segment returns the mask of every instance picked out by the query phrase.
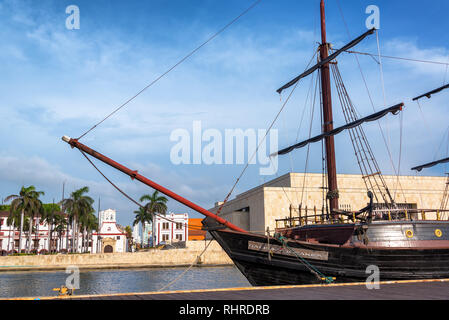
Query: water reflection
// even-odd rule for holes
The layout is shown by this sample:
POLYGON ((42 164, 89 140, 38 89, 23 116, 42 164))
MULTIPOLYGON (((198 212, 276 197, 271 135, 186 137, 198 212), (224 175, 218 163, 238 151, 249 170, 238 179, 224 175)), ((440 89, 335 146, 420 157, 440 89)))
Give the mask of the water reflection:
MULTIPOLYGON (((186 270, 182 268, 166 268, 162 269, 109 270, 95 271, 80 271, 80 290, 76 290, 76 295, 87 294, 138 292, 158 291, 186 270)), ((8 272, 0 273, 0 297, 32 297, 57 295, 52 289, 64 285, 68 276, 63 270, 56 272, 8 272)), ((164 290, 184 290, 245 287, 251 286, 244 276, 234 267, 218 267, 214 268, 192 268, 180 280, 164 290)))

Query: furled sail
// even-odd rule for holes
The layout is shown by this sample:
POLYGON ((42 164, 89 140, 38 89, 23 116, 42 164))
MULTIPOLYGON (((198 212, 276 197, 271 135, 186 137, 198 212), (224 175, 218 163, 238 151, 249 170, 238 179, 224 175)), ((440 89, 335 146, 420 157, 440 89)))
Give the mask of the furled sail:
POLYGON ((353 47, 359 43, 365 38, 375 32, 375 28, 373 28, 349 43, 342 48, 331 55, 326 59, 320 62, 303 73, 276 91, 280 94, 286 89, 294 85, 301 79, 309 75, 324 65, 328 63, 336 58, 343 52, 353 47))
POLYGON ((404 103, 401 103, 394 106, 381 111, 371 115, 359 120, 357 120, 346 125, 320 135, 279 151, 271 155, 271 157, 288 154, 296 149, 302 148, 312 143, 318 142, 322 140, 327 137, 336 135, 340 133, 345 130, 354 128, 364 123, 378 120, 390 113, 395 115, 399 113, 404 108, 404 103))
POLYGON ((449 88, 449 84, 448 84, 441 87, 429 92, 417 97, 412 100, 414 101, 419 100, 424 97, 428 97, 426 98, 430 99, 432 95, 440 92, 444 90, 449 88))
POLYGON ((424 169, 426 168, 430 168, 435 166, 439 164, 445 163, 449 163, 449 158, 444 158, 446 159, 443 159, 426 164, 412 168, 411 170, 420 172, 424 169))

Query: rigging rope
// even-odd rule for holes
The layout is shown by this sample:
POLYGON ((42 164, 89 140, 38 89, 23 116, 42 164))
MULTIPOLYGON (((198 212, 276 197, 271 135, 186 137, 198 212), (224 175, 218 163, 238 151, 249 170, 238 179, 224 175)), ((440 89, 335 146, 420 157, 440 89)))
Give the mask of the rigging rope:
MULTIPOLYGON (((314 91, 315 92, 315 94, 313 100, 312 108, 311 121, 309 132, 309 137, 310 139, 313 120, 314 110, 316 96, 316 88, 315 86, 315 90, 313 90, 314 75, 312 75, 312 79, 310 89, 309 87, 308 94, 306 100, 306 104, 307 104, 310 91, 314 91)), ((296 210, 296 208, 294 208, 293 203, 287 193, 283 185, 281 187, 287 199, 290 204, 290 215, 291 217, 291 212, 292 210, 296 210)), ((303 186, 302 193, 301 202, 299 202, 298 196, 298 192, 296 191, 295 190, 296 201, 300 203, 300 207, 299 206, 298 210, 301 210, 303 200, 304 188, 305 183, 303 181, 303 186)), ((302 122, 303 120, 306 108, 305 104, 304 108, 300 126, 302 126, 302 122)), ((270 163, 274 168, 274 164, 272 160, 272 157, 269 157, 270 163)), ((307 170, 308 165, 307 165, 309 157, 307 152, 306 169, 307 170)), ((279 173, 277 171, 276 176, 279 177, 279 173)), ((298 135, 296 141, 298 141, 299 137, 298 135)), ((316 79, 317 83, 318 81, 318 76, 316 79)), ((312 101, 312 96, 311 98, 311 103, 312 101)), ((299 136, 299 132, 298 130, 298 134, 299 136)), ((304 178, 305 180, 305 175, 304 178)))
POLYGON ((257 5, 263 0, 256 0, 254 3, 221 29, 214 34, 199 46, 197 47, 165 72, 158 77, 136 94, 121 105, 99 122, 80 136, 77 140, 79 140, 105 121, 124 107, 129 103, 140 95, 149 88, 181 64, 193 55, 203 47, 215 38, 233 24, 257 5))
POLYGON ((322 273, 314 266, 305 259, 299 256, 293 249, 288 246, 288 239, 284 237, 281 234, 277 233, 274 235, 275 239, 281 242, 282 246, 287 249, 295 255, 298 260, 302 263, 308 268, 310 272, 316 276, 318 280, 323 281, 324 281, 328 284, 329 284, 333 283, 335 279, 332 277, 327 277, 322 273))
MULTIPOLYGON (((284 187, 284 186, 281 185, 281 187, 287 199, 290 204, 290 208, 294 208, 293 203, 287 193, 284 187)), ((273 167, 274 165, 273 161, 271 157, 269 157, 270 162, 273 167)), ((277 171, 276 175, 277 179, 279 177, 279 173, 277 171)))
MULTIPOLYGON (((364 74, 359 60, 357 55, 354 55, 355 58, 357 62, 358 67, 368 95, 373 111, 376 112, 376 111, 373 99, 368 86, 367 81, 364 74)), ((383 140, 386 147, 392 168, 396 176, 397 173, 396 166, 395 166, 391 151, 389 147, 380 121, 377 121, 383 140)), ((337 4, 339 8, 339 11, 347 31, 348 36, 351 38, 351 36, 348 25, 347 25, 339 0, 337 0, 337 4)), ((401 190, 405 200, 406 202, 406 199, 404 191, 401 183, 399 183, 401 190)), ((351 51, 354 53, 357 51, 351 51)), ((369 55, 373 56, 375 55, 370 54, 369 55)), ((384 56, 382 57, 387 57, 388 59, 388 56, 384 56)), ((345 52, 350 52, 349 50, 345 52)))
MULTIPOLYGON (((118 191, 129 200, 135 204, 139 207, 144 209, 146 210, 145 206, 143 206, 138 202, 132 198, 115 184, 108 178, 106 176, 90 159, 82 150, 79 150, 82 154, 88 161, 105 179, 118 191)), ((160 218, 169 222, 176 223, 176 221, 169 219, 164 216, 157 213, 152 214, 160 218)), ((202 228, 200 229, 196 226, 191 225, 187 225, 190 229, 195 230, 202 230, 202 228)))
MULTIPOLYGON (((307 106, 309 102, 309 97, 312 101, 312 94, 314 91, 314 85, 315 81, 314 80, 315 74, 312 74, 310 81, 309 89, 308 89, 302 112, 300 123, 298 127, 295 143, 298 143, 301 130, 303 126, 303 122, 305 117, 306 109, 307 111, 307 106)), ((295 193, 296 200, 299 205, 302 205, 302 199, 299 203, 298 192, 297 190, 295 193)), ((315 50, 315 54, 314 57, 318 54, 318 50, 315 50)), ((294 155, 290 154, 290 158, 294 155)), ((293 173, 293 168, 292 171, 293 173)))
POLYGON ((169 287, 183 277, 194 265, 198 264, 199 261, 202 255, 205 253, 212 242, 214 240, 210 240, 206 247, 205 248, 202 252, 192 263, 188 268, 172 281, 164 286, 158 290, 159 292, 169 287))
MULTIPOLYGON (((378 53, 379 65, 381 84, 384 102, 384 107, 387 107, 387 101, 386 94, 384 77, 382 60, 381 57, 381 53, 379 36, 379 32, 380 31, 376 30, 376 36, 378 53)), ((385 120, 387 129, 388 147, 391 148, 391 139, 389 123, 388 119, 385 120)))
POLYGON ((296 89, 299 82, 298 82, 290 93, 287 99, 280 110, 270 126, 267 131, 263 138, 259 144, 249 160, 247 162, 243 170, 240 175, 237 179, 233 186, 221 205, 220 206, 216 214, 218 215, 220 214, 222 209, 229 199, 238 184, 246 171, 248 169, 249 165, 260 148, 261 144, 265 142, 266 138, 270 132, 280 115, 289 101, 292 95, 296 89))
MULTIPOLYGON (((380 55, 383 58, 401 60, 414 62, 423 63, 433 64, 444 65, 447 67, 449 66, 449 62, 444 62, 427 60, 408 58, 394 56, 380 55)), ((350 50, 346 50, 345 52, 347 53, 359 55, 363 55, 370 56, 373 58, 378 57, 379 55, 378 54, 374 54, 350 50)), ((379 63, 376 59, 375 62, 379 63)))
MULTIPOLYGON (((314 91, 313 101, 311 100, 312 104, 311 105, 311 117, 309 131, 309 139, 311 138, 312 134, 313 123, 315 110, 316 100, 317 91, 319 79, 318 75, 316 78, 315 90, 314 91)), ((308 168, 310 152, 310 145, 308 145, 307 152, 305 167, 303 181, 301 200, 300 204, 302 205, 304 199, 305 185, 308 168)))
MULTIPOLYGON (((446 139, 448 139, 448 144, 449 142, 449 126, 445 131, 445 132, 441 141, 435 153, 434 157, 434 161, 436 161, 438 158, 438 154, 442 148, 446 139)), ((444 154, 444 151, 441 153, 444 154)), ((446 153, 447 155, 447 152, 446 153)))
MULTIPOLYGON (((142 208, 147 209, 132 198, 122 190, 109 179, 102 173, 82 150, 80 151, 83 155, 89 162, 107 181, 116 189, 132 202, 142 208)), ((205 248, 201 253, 192 263, 187 269, 176 278, 172 281, 157 291, 161 291, 170 286, 176 282, 196 264, 197 264, 204 253, 206 252, 213 240, 212 238, 205 248)), ((164 216, 160 215, 156 213, 152 213, 155 215, 169 222, 176 223, 174 220, 169 219, 164 216)), ((186 224, 188 225, 189 229, 194 230, 198 227, 186 224)), ((197 230, 203 230, 201 229, 196 229, 197 230)))
MULTIPOLYGON (((312 74, 312 77, 311 77, 309 89, 308 89, 306 98, 303 109, 300 123, 298 129, 296 138, 295 143, 298 143, 300 134, 302 128, 305 115, 307 108, 307 107, 309 100, 309 96, 311 100, 312 98, 311 92, 313 92, 314 78, 315 74, 312 74)), ((295 192, 296 199, 299 204, 298 192, 295 192)), ((302 203, 302 199, 301 201, 300 205, 302 203)), ((289 155, 292 156, 292 154, 289 155)), ((317 55, 317 50, 316 53, 317 55)))
MULTIPOLYGON (((349 133, 357 160, 363 179, 368 191, 372 191, 377 202, 379 202, 375 188, 377 188, 383 199, 386 204, 393 203, 393 199, 390 194, 388 187, 385 182, 379 167, 362 126, 359 126, 349 130, 349 133), (374 181, 374 186, 371 180, 372 178, 374 181), (379 178, 380 184, 378 181, 379 178)), ((359 119, 355 107, 350 98, 336 63, 332 67, 332 71, 336 88, 344 116, 347 123, 358 120, 359 119)))
MULTIPOLYGON (((299 80, 294 86, 284 103, 269 127, 263 138, 258 145, 256 149, 246 164, 240 175, 237 179, 230 191, 218 209, 216 215, 220 214, 224 206, 227 202, 241 179, 248 168, 250 163, 256 155, 261 146, 265 141, 268 135, 271 131, 274 125, 277 121, 283 111, 290 100, 292 96, 300 82, 299 80)), ((316 52, 310 61, 305 70, 307 70, 312 62, 316 54, 316 52)))
MULTIPOLYGON (((449 62, 446 66, 444 79, 443 81, 443 85, 447 84, 446 83, 446 80, 448 72, 449 62)), ((448 63, 449 61, 449 56, 448 58, 448 63)))
MULTIPOLYGON (((328 179, 326 177, 328 173, 327 166, 327 154, 325 151, 325 142, 323 139, 321 142, 322 170, 322 214, 324 214, 324 207, 326 210, 326 217, 329 221, 329 209, 327 195, 329 191, 328 183, 328 179)), ((320 115, 321 123, 324 123, 324 114, 323 110, 324 110, 322 95, 322 85, 319 81, 319 87, 320 109, 320 115)), ((321 70, 318 71, 318 76, 321 77, 321 70)))
POLYGON ((400 183, 400 174, 402 158, 403 139, 403 113, 401 113, 400 116, 400 146, 399 153, 398 168, 397 183, 396 181, 395 193, 393 198, 396 199, 397 192, 399 183, 400 183))

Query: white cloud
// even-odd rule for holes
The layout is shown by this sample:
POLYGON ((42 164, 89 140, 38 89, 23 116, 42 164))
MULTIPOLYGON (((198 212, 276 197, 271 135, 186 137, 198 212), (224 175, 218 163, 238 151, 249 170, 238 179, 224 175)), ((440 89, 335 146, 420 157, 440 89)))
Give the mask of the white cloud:
MULTIPOLYGON (((448 48, 444 47, 420 48, 416 43, 416 41, 395 39, 386 42, 385 47, 389 49, 385 52, 391 55, 417 60, 430 61, 449 63, 449 53, 448 48)), ((444 72, 446 67, 441 65, 435 64, 424 63, 395 60, 395 63, 401 65, 405 69, 410 70, 419 75, 441 77, 444 72)))
MULTIPOLYGON (((74 137, 90 127, 157 77, 213 32, 199 22, 189 29, 187 42, 184 31, 167 33, 167 43, 147 39, 141 41, 98 28, 90 32, 67 32, 61 22, 41 10, 34 14, 19 7, 20 2, 0 2, 1 15, 11 17, 0 23, 0 28, 8 37, 8 44, 1 45, 0 55, 6 62, 0 84, 4 90, 0 111, 2 122, 0 137, 4 153, 0 160, 1 192, 15 192, 7 189, 14 184, 34 184, 51 189, 58 195, 63 180, 71 181, 69 190, 89 184, 94 195, 101 196, 103 205, 114 206, 130 215, 133 207, 84 161, 80 161, 64 148, 59 138, 65 133, 74 137)), ((312 31, 279 27, 276 35, 259 33, 237 25, 216 39, 95 130, 83 142, 93 144, 113 158, 129 159, 134 167, 155 181, 206 207, 212 206, 214 201, 223 199, 239 172, 239 168, 210 167, 206 168, 172 167, 169 162, 170 132, 180 127, 190 131, 193 120, 201 120, 205 127, 223 130, 227 128, 266 129, 282 104, 275 90, 302 71, 311 58, 315 35, 312 31), (157 160, 148 162, 149 156, 158 156, 157 160)), ((445 67, 383 59, 388 103, 405 101, 403 169, 432 155, 448 122, 440 115, 446 112, 445 99, 439 97, 423 103, 428 123, 433 127, 426 129, 417 106, 408 99, 441 84, 445 67)), ((399 38, 385 41, 383 54, 446 62, 448 53, 447 47, 422 48, 413 40, 399 38)), ((357 107, 364 116, 370 114, 372 109, 353 57, 342 57, 340 66, 344 80, 357 107)), ((281 137, 295 137, 309 82, 308 78, 301 84, 281 120, 277 125, 281 137)), ((377 64, 370 58, 360 58, 377 111, 383 104, 377 64)), ((388 157, 376 124, 371 124, 365 128, 383 169, 391 172, 388 157)), ((148 188, 119 176, 108 170, 125 190, 136 197, 149 192, 148 188)), ((338 151, 347 151, 339 161, 339 169, 348 172, 356 172, 349 143, 345 143, 338 151)), ((397 162, 399 133, 397 118, 390 117, 388 121, 393 155, 397 162)), ((245 187, 259 184, 259 176, 246 176, 245 187)), ((296 169, 301 170, 305 152, 294 155, 296 169)), ((335 101, 336 122, 342 123, 338 105, 335 101)), ((321 171, 321 161, 313 161, 314 171, 321 171)), ((300 134, 307 135, 308 129, 305 124, 300 134)), ((368 46, 373 53, 376 49, 371 42, 368 46)), ((285 146, 292 142, 283 140, 280 145, 285 146)))

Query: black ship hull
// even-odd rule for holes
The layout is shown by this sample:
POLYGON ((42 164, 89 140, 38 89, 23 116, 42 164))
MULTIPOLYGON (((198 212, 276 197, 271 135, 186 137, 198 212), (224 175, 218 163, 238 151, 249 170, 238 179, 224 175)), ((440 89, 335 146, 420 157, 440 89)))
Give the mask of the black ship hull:
POLYGON ((357 225, 328 226, 324 228, 320 226, 309 226, 308 230, 325 234, 329 234, 329 228, 333 228, 340 236, 352 228, 349 238, 344 244, 324 244, 305 241, 288 239, 287 246, 279 240, 266 236, 242 233, 212 227, 210 231, 213 237, 221 246, 233 261, 237 267, 253 286, 295 285, 324 283, 325 278, 335 278, 335 283, 365 282, 375 268, 379 268, 379 281, 430 279, 449 278, 449 224, 444 222, 427 223, 413 222, 407 223, 393 223, 369 226, 364 236, 360 237, 357 225), (409 233, 412 229, 413 237, 409 233))

